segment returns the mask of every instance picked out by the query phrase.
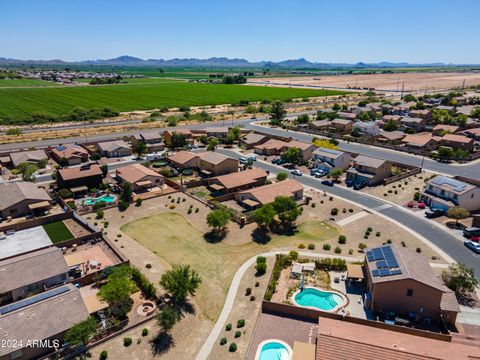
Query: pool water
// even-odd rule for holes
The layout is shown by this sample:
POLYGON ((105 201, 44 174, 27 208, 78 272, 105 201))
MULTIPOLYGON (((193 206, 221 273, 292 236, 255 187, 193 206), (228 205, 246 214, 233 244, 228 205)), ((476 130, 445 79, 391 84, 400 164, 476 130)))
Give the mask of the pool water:
POLYGON ((257 360, 289 360, 290 358, 288 349, 282 344, 281 344, 277 342, 269 342, 262 346, 259 359, 257 360))
POLYGON ((88 198, 85 200, 85 204, 88 205, 93 205, 101 201, 102 201, 108 204, 114 202, 116 199, 117 198, 113 195, 104 195, 104 196, 97 198, 88 198))
POLYGON ((339 295, 333 292, 326 291, 322 291, 314 288, 307 288, 300 292, 295 295, 295 301, 299 306, 308 307, 313 307, 325 311, 330 311, 336 308, 340 304, 344 302, 343 298, 339 295))

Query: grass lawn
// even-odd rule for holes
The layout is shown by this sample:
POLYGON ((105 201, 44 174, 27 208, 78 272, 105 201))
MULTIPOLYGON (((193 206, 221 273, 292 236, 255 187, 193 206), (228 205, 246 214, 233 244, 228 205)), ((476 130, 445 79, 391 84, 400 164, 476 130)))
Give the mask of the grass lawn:
POLYGON ((49 237, 54 244, 64 241, 69 240, 74 238, 73 234, 70 231, 67 227, 62 221, 58 221, 58 222, 51 223, 49 224, 43 225, 43 227, 49 237))
POLYGON ((191 83, 179 81, 160 81, 148 80, 152 83, 132 83, 100 86, 50 87, 10 88, 0 89, 0 123, 2 118, 10 118, 18 121, 31 119, 32 114, 39 113, 61 115, 69 113, 76 107, 82 107, 88 109, 102 109, 106 107, 110 107, 118 111, 127 111, 152 109, 164 106, 171 107, 212 105, 236 103, 242 100, 257 101, 265 99, 277 100, 342 94, 346 92, 309 89, 298 89, 234 85, 191 83))
POLYGON ((297 249, 298 244, 303 242, 316 244, 318 249, 321 241, 338 237, 338 230, 320 221, 311 221, 299 226, 299 231, 291 236, 274 236, 267 244, 263 245, 251 241, 238 244, 216 243, 212 244, 205 241, 202 232, 181 215, 173 212, 166 212, 131 222, 122 226, 120 230, 142 244, 172 265, 181 264, 189 264, 199 272, 203 280, 195 299, 206 317, 212 320, 216 320, 223 306, 225 297, 234 274, 245 261, 256 254, 274 249, 297 249))
POLYGON ((61 86, 63 85, 59 83, 49 82, 44 80, 34 79, 0 79, 0 88, 7 87, 40 87, 47 86, 45 87, 52 86, 61 86))

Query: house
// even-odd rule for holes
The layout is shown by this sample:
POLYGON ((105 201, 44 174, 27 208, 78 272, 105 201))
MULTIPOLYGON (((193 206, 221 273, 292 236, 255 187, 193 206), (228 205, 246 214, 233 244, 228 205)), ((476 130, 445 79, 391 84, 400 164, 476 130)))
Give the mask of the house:
POLYGON ((335 129, 336 132, 341 132, 339 133, 347 134, 351 133, 353 126, 354 121, 346 119, 336 118, 330 122, 331 126, 335 129))
POLYGON ((285 143, 285 145, 283 151, 286 151, 291 148, 298 148, 301 152, 301 157, 303 162, 308 162, 308 161, 311 157, 313 152, 316 148, 316 146, 311 143, 308 143, 300 141, 295 140, 291 140, 291 141, 285 143))
POLYGON ((440 139, 440 138, 436 136, 432 136, 432 133, 422 132, 424 133, 413 134, 409 134, 404 137, 401 141, 405 147, 414 149, 431 150, 436 148, 440 139))
POLYGON ((130 183, 133 191, 135 192, 144 191, 151 188, 160 186, 164 184, 165 180, 164 176, 145 166, 137 163, 121 167, 116 170, 116 176, 119 181, 119 183, 123 185, 126 182, 130 183))
POLYGON ((380 134, 380 129, 379 125, 376 121, 372 121, 368 122, 359 121, 353 124, 353 130, 358 129, 359 132, 370 136, 376 136, 380 134))
POLYGON ((350 165, 351 158, 349 154, 344 152, 332 149, 324 148, 318 148, 313 152, 311 160, 316 168, 320 167, 324 167, 329 170, 333 168, 340 168, 344 170, 349 169, 350 165))
POLYGON ((354 160, 353 167, 347 170, 347 181, 357 184, 363 184, 369 186, 376 185, 382 182, 383 180, 391 175, 391 164, 384 160, 370 157, 362 155, 358 155, 354 160))
POLYGON ((331 127, 331 121, 329 120, 316 120, 308 123, 308 127, 309 127, 312 129, 320 131, 328 131, 331 127))
POLYGON ((27 215, 32 215, 40 214, 50 209, 52 204, 52 199, 44 189, 38 188, 35 184, 28 182, 7 182, 3 183, 0 183, 0 217, 4 219, 11 217, 19 217, 27 215))
POLYGON ((468 137, 463 135, 457 134, 451 134, 449 133, 440 138, 440 145, 445 146, 447 146, 456 149, 462 149, 470 152, 474 151, 475 143, 474 139, 468 137))
POLYGON ((73 144, 67 144, 63 145, 59 145, 51 148, 51 156, 59 165, 62 159, 66 159, 69 166, 78 165, 84 162, 87 162, 89 158, 89 154, 87 150, 79 145, 73 144))
POLYGON ((456 133, 459 129, 459 127, 454 125, 438 124, 432 128, 432 134, 437 136, 441 136, 447 133, 452 133, 450 134, 456 133))
POLYGON ((302 200, 304 189, 302 184, 295 180, 291 179, 288 179, 283 181, 273 183, 237 193, 235 197, 238 203, 249 210, 253 210, 264 205, 274 202, 275 198, 279 196, 288 196, 295 200, 302 200))
POLYGON ((356 113, 344 112, 337 112, 337 116, 340 118, 351 120, 355 120, 357 118, 357 114, 356 113))
POLYGON ((235 172, 217 177, 210 178, 208 181, 208 187, 215 195, 221 195, 260 186, 265 184, 268 175, 267 172, 259 168, 255 168, 239 172, 235 172))
POLYGON ((412 110, 409 112, 409 116, 413 118, 421 118, 426 120, 427 121, 431 120, 433 117, 432 113, 430 110, 426 109, 420 109, 418 110, 412 110))
POLYGON ((269 139, 269 140, 262 144, 255 146, 254 147, 254 152, 257 154, 268 156, 276 155, 280 155, 281 153, 285 148, 286 142, 281 140, 275 139, 269 139))
POLYGON ((407 248, 388 245, 379 247, 369 249, 366 253, 364 268, 367 283, 366 306, 375 313, 384 313, 393 312, 398 315, 403 316, 411 315, 417 320, 426 318, 436 321, 443 321, 449 325, 454 325, 460 308, 453 292, 446 287, 437 275, 433 271, 425 257, 407 248))
POLYGON ((12 304, 0 307, 0 329, 2 329, 2 340, 14 344, 9 347, 4 346, 0 347, 0 360, 15 359, 21 360, 38 359, 55 350, 52 346, 58 341, 57 347, 61 347, 66 331, 75 325, 89 318, 89 313, 78 289, 72 284, 67 284, 16 302, 12 304), (32 346, 31 340, 49 342, 50 346, 32 346))
POLYGON ((157 152, 164 150, 163 137, 157 132, 147 132, 143 133, 137 134, 131 136, 131 141, 133 146, 135 146, 139 143, 144 143, 147 149, 147 153, 157 152))
POLYGON ((182 150, 177 152, 174 154, 168 157, 168 161, 177 169, 189 169, 198 168, 200 155, 192 152, 182 150))
POLYGON ((480 128, 471 128, 473 129, 464 130, 462 133, 462 134, 475 140, 480 141, 480 128))
POLYGON ((238 172, 238 160, 233 158, 228 157, 219 153, 213 152, 205 152, 200 154, 198 165, 200 172, 207 177, 211 176, 215 176, 238 172))
POLYGON ((62 169, 58 170, 57 180, 57 184, 60 189, 65 188, 73 190, 78 190, 74 192, 86 191, 86 190, 99 187, 103 180, 103 173, 98 164, 88 164, 78 167, 62 169))
POLYGON ((117 140, 113 141, 110 141, 97 143, 97 149, 101 156, 105 156, 109 158, 124 157, 132 155, 132 150, 128 143, 122 140, 117 140))
POLYGON ((3 305, 20 300, 35 294, 65 283, 68 275, 68 268, 60 248, 54 247, 49 247, 0 261, 0 304, 3 305))
POLYGON ((403 128, 407 129, 411 129, 415 131, 416 132, 420 132, 424 130, 425 128, 426 123, 426 119, 418 117, 403 117, 400 121, 402 125, 403 128))
POLYGON ((179 134, 186 135, 184 136, 188 139, 192 139, 193 136, 191 131, 188 129, 176 129, 174 130, 165 130, 162 135, 165 142, 165 143, 169 143, 171 140, 171 138, 174 133, 179 134))
POLYGON ((400 144, 402 139, 406 136, 406 134, 400 131, 394 131, 386 132, 388 131, 384 131, 379 135, 377 136, 376 140, 383 143, 387 143, 389 144, 396 145, 400 144))
POLYGON ((258 145, 262 144, 268 140, 268 136, 251 132, 250 133, 246 135, 241 138, 239 144, 246 149, 251 149, 258 145))
POLYGON ((446 211, 453 206, 459 206, 469 211, 480 210, 480 188, 472 184, 464 182, 441 175, 439 175, 427 181, 422 193, 420 195, 420 199, 426 203, 429 207, 441 209, 446 211))
POLYGON ((30 150, 32 151, 27 151, 10 153, 10 160, 14 167, 18 167, 22 163, 26 163, 37 164, 41 162, 46 162, 48 159, 47 155, 44 150, 30 150))
POLYGON ((384 115, 378 122, 380 127, 382 127, 382 128, 387 124, 391 122, 393 122, 398 128, 401 124, 401 122, 402 116, 398 115, 384 115))
POLYGON ((207 127, 206 130, 206 136, 209 137, 215 137, 219 139, 220 140, 225 140, 227 137, 229 131, 229 127, 207 127))

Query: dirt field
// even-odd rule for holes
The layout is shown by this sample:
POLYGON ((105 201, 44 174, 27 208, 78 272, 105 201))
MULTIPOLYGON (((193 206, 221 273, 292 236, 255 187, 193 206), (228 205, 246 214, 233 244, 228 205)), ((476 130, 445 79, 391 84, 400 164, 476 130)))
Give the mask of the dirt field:
POLYGON ((253 85, 255 84, 268 82, 273 86, 289 86, 289 84, 307 86, 320 86, 344 88, 373 88, 379 90, 401 90, 403 82, 406 91, 419 91, 443 90, 452 88, 461 87, 465 78, 465 86, 480 85, 480 73, 468 72, 443 72, 441 73, 407 73, 385 74, 346 75, 330 76, 318 76, 283 78, 259 78, 249 79, 248 83, 253 85))

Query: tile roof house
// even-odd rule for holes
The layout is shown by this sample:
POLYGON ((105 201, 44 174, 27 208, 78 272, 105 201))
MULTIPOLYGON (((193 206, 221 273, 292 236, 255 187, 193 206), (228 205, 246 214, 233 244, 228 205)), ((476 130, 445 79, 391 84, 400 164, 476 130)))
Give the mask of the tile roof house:
POLYGON ((402 127, 415 130, 417 132, 423 131, 425 128, 426 123, 426 119, 418 117, 403 117, 400 121, 402 125, 402 127))
POLYGON ((251 132, 250 133, 244 136, 240 139, 240 145, 244 146, 246 149, 250 149, 265 142, 269 139, 266 135, 258 134, 251 132))
POLYGON ((435 321, 443 321, 450 325, 455 324, 457 314, 460 310, 458 303, 452 299, 452 291, 448 289, 433 271, 425 257, 406 248, 388 245, 367 250, 364 266, 364 271, 366 275, 367 287, 366 305, 375 313, 382 313, 393 312, 404 317, 411 312, 418 319, 429 318, 435 321))
POLYGON ((383 180, 391 175, 391 164, 385 160, 370 157, 362 155, 358 155, 353 161, 353 166, 346 171, 347 177, 347 181, 351 181, 355 184, 363 184, 369 186, 376 185, 382 182, 383 180))
POLYGON ((376 140, 385 143, 393 144, 395 145, 400 144, 402 139, 406 136, 406 134, 400 131, 394 131, 386 132, 388 131, 384 131, 379 135, 377 136, 376 140))
POLYGON ((308 123, 308 127, 309 127, 316 130, 321 130, 325 131, 329 130, 332 125, 330 120, 316 120, 308 123))
POLYGON ((441 136, 445 133, 456 133, 459 129, 459 127, 454 125, 438 124, 432 128, 432 134, 437 136, 441 136))
POLYGON ((195 153, 187 151, 179 151, 172 155, 168 157, 168 161, 174 166, 179 169, 196 168, 198 167, 199 163, 199 157, 200 159, 199 153, 195 153))
POLYGON ((238 171, 238 160, 215 152, 208 151, 203 153, 199 153, 200 159, 199 157, 198 167, 201 173, 207 177, 212 176, 224 175, 225 174, 234 173, 238 171))
POLYGON ((461 133, 466 136, 474 139, 475 140, 480 141, 480 128, 474 128, 466 130, 465 130, 461 133))
POLYGON ((13 217, 18 217, 42 212, 51 208, 52 203, 52 199, 44 189, 38 188, 35 184, 28 182, 8 182, 6 183, 0 183, 0 217, 4 219, 10 216, 13 217))
POLYGON ((137 134, 131 136, 131 141, 134 146, 140 143, 145 144, 147 149, 147 153, 162 151, 164 148, 163 137, 157 132, 145 132, 137 134))
POLYGON ((295 200, 301 200, 303 197, 304 186, 297 181, 292 179, 289 179, 282 181, 239 192, 235 197, 238 203, 248 209, 252 210, 262 206, 273 202, 277 196, 287 196, 292 198, 295 200))
POLYGON ((398 115, 385 115, 378 121, 380 126, 383 128, 383 126, 384 126, 390 122, 392 122, 396 125, 400 127, 401 123, 402 116, 398 115))
POLYGON ((401 141, 407 148, 418 149, 431 150, 435 149, 438 145, 438 141, 440 140, 440 137, 433 136, 431 133, 423 132, 424 133, 413 134, 409 134, 404 137, 401 141))
POLYGON ((130 183, 134 192, 136 192, 163 185, 165 181, 164 176, 145 166, 137 163, 121 167, 116 170, 116 176, 120 183, 120 184, 124 184, 126 182, 130 183))
POLYGON ((185 135, 187 139, 191 139, 192 138, 192 134, 191 130, 182 128, 181 129, 169 130, 165 130, 162 135, 166 143, 169 143, 173 134, 175 133, 185 135))
POLYGON ((207 137, 215 137, 219 139, 226 139, 227 135, 229 131, 229 127, 207 127, 205 132, 207 137))
POLYGON ((0 347, 0 359, 37 359, 53 351, 52 347, 32 346, 26 346, 32 339, 41 340, 56 339, 60 340, 60 346, 67 330, 76 324, 85 320, 90 316, 78 288, 71 284, 67 284, 6 306, 0 307, 0 330, 2 334, 2 339, 19 345, 10 347, 0 347))
POLYGON ((411 110, 409 114, 410 117, 415 118, 421 118, 427 120, 433 119, 432 118, 433 116, 431 111, 427 109, 421 109, 417 110, 411 110))
POLYGON ((63 284, 67 281, 68 269, 66 262, 60 249, 56 247, 50 247, 0 261, 0 304, 3 305, 22 299, 58 285, 63 284))
POLYGON ((353 124, 353 130, 356 129, 362 133, 371 136, 376 136, 380 134, 380 128, 378 122, 374 121, 365 122, 361 121, 359 121, 353 124))
POLYGON ((459 206, 469 211, 480 210, 480 188, 472 184, 454 179, 443 175, 439 175, 427 181, 420 197, 427 205, 433 208, 438 208, 446 211, 453 206, 459 206))
POLYGON ((463 135, 457 134, 452 134, 448 133, 441 137, 440 141, 440 145, 442 146, 446 146, 451 147, 455 149, 462 149, 470 152, 474 151, 475 143, 474 139, 468 137, 463 135))
POLYGON ((50 149, 52 158, 59 164, 62 158, 67 159, 69 165, 77 165, 88 161, 89 157, 88 151, 84 148, 78 145, 74 144, 67 144, 63 145, 59 145, 54 147, 50 149))
POLYGON ((88 188, 86 189, 97 188, 103 181, 103 173, 98 164, 88 164, 78 167, 59 169, 57 177, 57 181, 59 188, 65 188, 69 189, 76 188, 88 188))
POLYGON ((351 120, 347 119, 335 118, 337 119, 333 119, 330 123, 333 128, 338 132, 345 134, 351 133, 353 126, 354 122, 351 120))
POLYGON ((109 158, 122 157, 128 156, 132 155, 132 150, 129 144, 122 140, 117 140, 113 141, 101 142, 97 143, 97 150, 100 152, 101 156, 105 156, 109 158))
POLYGON ((217 195, 225 194, 263 185, 264 185, 268 176, 267 172, 259 168, 255 168, 247 170, 228 174, 208 179, 208 188, 214 192, 217 195))
POLYGON ((357 118, 357 114, 356 113, 344 112, 337 112, 337 116, 340 118, 351 120, 353 120, 357 118))
POLYGON ((285 147, 284 151, 294 147, 300 149, 301 151, 302 161, 307 162, 311 157, 313 152, 316 148, 316 146, 311 143, 304 142, 295 140, 291 140, 291 141, 285 143, 285 147))
POLYGON ((269 156, 274 155, 279 155, 285 148, 286 142, 281 140, 275 139, 269 139, 269 140, 262 144, 255 146, 254 147, 254 152, 257 154, 269 156))
POLYGON ((18 167, 21 163, 29 163, 36 164, 40 162, 40 161, 44 161, 48 160, 47 154, 46 154, 44 150, 33 150, 29 151, 17 152, 10 153, 10 159, 14 167, 18 167))
POLYGON ((326 167, 327 169, 340 168, 344 170, 349 169, 350 165, 351 158, 349 154, 341 151, 332 149, 324 148, 318 148, 313 152, 311 161, 314 163, 314 167, 326 167))

